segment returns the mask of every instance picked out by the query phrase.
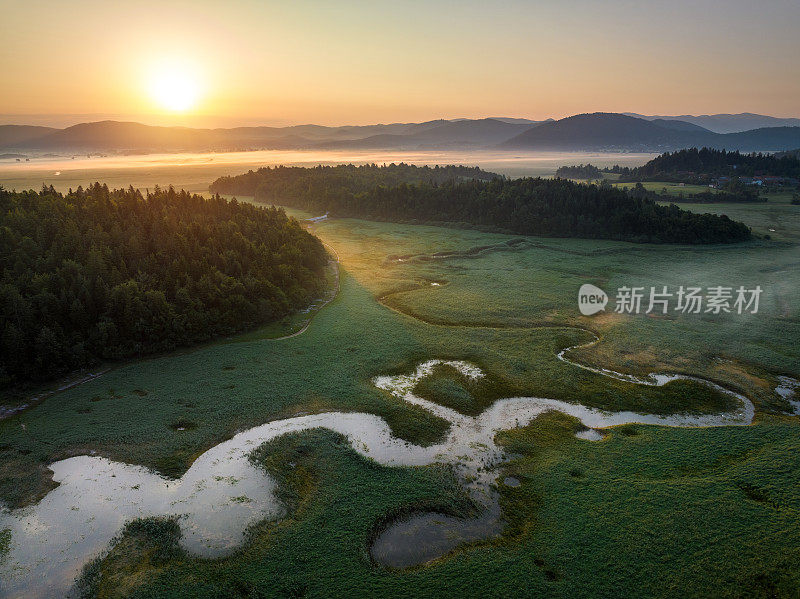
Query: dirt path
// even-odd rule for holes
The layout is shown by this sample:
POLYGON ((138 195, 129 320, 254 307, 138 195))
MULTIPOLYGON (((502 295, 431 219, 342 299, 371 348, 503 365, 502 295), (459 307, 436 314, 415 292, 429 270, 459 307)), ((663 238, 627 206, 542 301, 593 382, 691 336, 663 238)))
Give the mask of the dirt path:
POLYGON ((34 406, 40 403, 46 399, 56 394, 95 379, 109 371, 110 367, 95 373, 89 373, 78 378, 74 379, 68 379, 58 387, 52 390, 33 397, 29 399, 25 402, 16 406, 8 407, 0 405, 0 420, 10 417, 34 406))
POLYGON ((328 299, 324 301, 310 317, 303 327, 297 331, 288 335, 269 339, 272 341, 282 340, 296 337, 304 333, 308 329, 314 318, 320 311, 338 296, 340 288, 340 280, 339 269, 340 259, 338 254, 333 247, 323 242, 323 245, 331 251, 335 257, 335 261, 332 260, 331 263, 335 271, 335 283, 333 292, 328 299))

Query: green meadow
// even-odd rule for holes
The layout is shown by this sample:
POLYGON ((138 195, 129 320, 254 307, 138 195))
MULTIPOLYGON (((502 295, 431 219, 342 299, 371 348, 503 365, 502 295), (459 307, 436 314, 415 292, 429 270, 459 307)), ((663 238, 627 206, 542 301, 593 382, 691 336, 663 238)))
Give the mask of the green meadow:
MULTIPOLYGON (((670 195, 677 195, 681 194, 688 196, 698 193, 714 190, 707 185, 697 184, 685 184, 668 181, 643 181, 642 184, 647 191, 661 192, 665 190, 670 195)), ((766 197, 768 201, 788 202, 792 196, 792 190, 763 191, 762 189, 761 194, 766 197)), ((631 188, 635 186, 636 182, 614 182, 612 184, 618 187, 626 187, 631 188)), ((610 181, 615 181, 619 175, 609 174, 607 178, 610 181)))
POLYGON ((307 323, 304 316, 189 351, 118 365, 98 378, 55 395, 19 415, 0 421, 0 500, 14 508, 39 500, 53 485, 47 463, 92 451, 115 460, 143 465, 178 478, 199 454, 243 429, 295 414, 335 410, 372 412, 384 418, 398 437, 428 445, 446 434, 448 423, 373 386, 376 375, 405 373, 429 358, 461 359, 480 365, 488 377, 475 385, 444 367, 420 385, 420 395, 469 415, 479 413, 499 397, 525 395, 554 398, 604 409, 653 413, 716 412, 732 408, 730 397, 688 380, 650 388, 605 377, 557 359, 560 349, 599 340, 569 352, 570 360, 629 373, 672 372, 702 376, 749 396, 757 406, 754 425, 693 430, 634 425, 613 428, 600 443, 575 439, 576 420, 553 412, 523 428, 501 433, 498 439, 515 458, 503 468, 523 484, 499 489, 508 526, 502 538, 468 547, 408 572, 388 570, 371 563, 367 549, 372 538, 391 517, 417 508, 467 516, 475 509, 448 468, 386 468, 356 454, 340 436, 318 429, 280 438, 258 449, 253 458, 277 478, 288 517, 254 526, 245 545, 228 557, 208 561, 186 554, 177 545, 178 526, 168 521, 138 521, 128 526, 108 555, 87 568, 80 589, 88 597, 448 596, 794 596, 800 586, 797 563, 800 558, 800 423, 774 389, 779 373, 800 378, 800 271, 797 267, 800 207, 770 202, 762 205, 685 205, 692 210, 723 212, 772 237, 734 246, 656 246, 607 241, 526 238, 462 229, 378 223, 350 219, 322 221, 311 228, 340 257, 339 294, 317 313, 303 334, 283 339, 307 323), (619 286, 760 286, 764 289, 758 314, 624 315, 609 312, 585 318, 577 310, 577 291, 582 283, 594 283, 613 296, 619 286))
POLYGON ((782 239, 760 240, 733 246, 655 246, 606 241, 518 238, 447 229, 429 237, 423 234, 431 228, 337 221, 316 225, 319 236, 336 235, 343 260, 386 305, 421 320, 442 325, 480 325, 497 327, 578 326, 590 329, 602 338, 598 344, 570 352, 571 359, 620 371, 643 374, 655 371, 695 374, 741 390, 766 406, 785 411, 786 407, 773 392, 776 374, 796 375, 800 357, 800 311, 793 295, 800 286, 795 239, 800 232, 800 209, 786 204, 741 206, 735 215, 724 205, 717 210, 745 220, 758 232, 769 229, 775 218, 782 223, 782 239), (582 283, 594 283, 613 297, 621 286, 676 290, 680 286, 762 287, 757 314, 682 314, 620 315, 610 310, 594 317, 581 317, 577 309, 577 291, 582 283), (434 253, 443 251, 467 254, 448 258, 430 258, 434 253), (385 255, 406 256, 407 262, 386 263, 385 255), (374 240, 380 240, 386 251, 373 254, 374 240), (473 255, 470 249, 487 248, 473 255))
MULTIPOLYGON (((646 181, 641 183, 647 191, 651 191, 659 193, 666 192, 667 194, 676 196, 680 195, 689 196, 698 193, 707 192, 711 189, 706 185, 682 184, 671 182, 646 181)), ((632 189, 636 183, 626 182, 613 184, 617 187, 632 189)))

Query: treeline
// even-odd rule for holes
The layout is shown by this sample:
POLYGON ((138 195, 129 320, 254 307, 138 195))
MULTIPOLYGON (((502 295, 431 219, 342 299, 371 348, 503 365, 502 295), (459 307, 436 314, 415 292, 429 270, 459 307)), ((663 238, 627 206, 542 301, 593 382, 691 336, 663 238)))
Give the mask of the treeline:
POLYGON ((640 181, 630 190, 623 186, 623 190, 628 192, 630 196, 639 199, 647 199, 664 202, 685 203, 741 203, 766 202, 767 198, 759 196, 758 190, 750 186, 746 186, 737 181, 733 181, 722 191, 706 191, 684 195, 681 191, 676 195, 671 194, 664 188, 659 192, 647 190, 640 181))
POLYGON ((777 152, 773 155, 780 158, 788 156, 800 159, 800 148, 796 149, 779 152, 777 152))
POLYGON ((256 200, 280 203, 314 213, 328 212, 333 216, 398 222, 456 224, 537 236, 596 238, 659 243, 722 243, 743 241, 750 238, 750 231, 744 224, 732 221, 724 216, 694 214, 674 206, 662 206, 649 199, 633 197, 609 185, 585 185, 561 179, 548 180, 537 178, 448 181, 441 184, 402 184, 394 186, 363 184, 339 186, 323 176, 315 176, 319 169, 278 169, 265 169, 245 175, 241 181, 237 177, 218 179, 211 188, 220 193, 238 193, 246 184, 248 189, 255 189, 256 200))
POLYGON ((261 208, 216 197, 208 199, 182 191, 157 189, 143 196, 137 189, 111 190, 97 183, 62 196, 51 187, 39 191, 11 192, 0 188, 0 336, 0 383, 4 386, 50 378, 107 359, 122 358, 167 350, 235 332, 282 317, 318 297, 323 288, 326 254, 321 242, 278 208, 261 208))
POLYGON ((348 191, 354 194, 359 192, 368 191, 379 186, 396 187, 402 184, 420 184, 437 185, 452 181, 475 180, 490 180, 500 176, 477 167, 455 166, 417 166, 403 163, 379 166, 375 164, 357 165, 316 166, 312 168, 279 166, 262 168, 237 176, 220 178, 213 182, 209 189, 215 193, 255 196, 272 201, 279 200, 284 189, 294 195, 299 190, 309 195, 323 193, 329 190, 348 191))
POLYGON ((710 178, 725 177, 738 177, 760 175, 779 177, 800 178, 800 158, 789 154, 779 155, 761 153, 743 154, 737 151, 728 152, 724 150, 690 148, 672 152, 667 152, 651 160, 641 167, 632 168, 615 166, 606 171, 620 174, 620 181, 642 181, 653 180, 674 181, 690 183, 706 183, 710 178))
POLYGON ((589 180, 596 180, 604 178, 602 172, 598 167, 591 164, 579 164, 581 165, 563 166, 559 167, 556 172, 556 177, 566 179, 589 180))

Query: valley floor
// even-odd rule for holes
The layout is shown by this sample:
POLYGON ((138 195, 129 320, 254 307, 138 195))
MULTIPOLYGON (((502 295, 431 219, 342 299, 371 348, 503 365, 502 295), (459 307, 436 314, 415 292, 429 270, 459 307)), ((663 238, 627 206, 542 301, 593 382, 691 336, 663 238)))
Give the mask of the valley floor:
MULTIPOLYGON (((334 411, 370 413, 383 418, 395 436, 422 447, 442 441, 451 423, 421 406, 410 404, 371 384, 375 376, 408 373, 431 358, 468 361, 486 372, 486 383, 473 387, 442 372, 427 389, 431 400, 466 414, 479 413, 501 397, 546 397, 608 411, 627 410, 650 414, 715 413, 731 409, 731 398, 688 380, 654 388, 608 377, 557 359, 561 349, 582 344, 568 354, 571 361, 636 375, 667 371, 699 376, 746 395, 756 406, 756 419, 752 426, 681 429, 639 424, 612 427, 602 442, 576 439, 576 419, 557 412, 546 413, 525 426, 500 433, 494 441, 515 458, 502 467, 501 477, 516 477, 520 486, 498 485, 499 499, 507 524, 501 537, 461 549, 425 566, 401 571, 379 567, 367 551, 376 534, 395 516, 421 509, 466 516, 474 510, 449 468, 434 465, 410 468, 382 466, 358 453, 333 432, 316 429, 274 439, 254 454, 255 463, 273 476, 288 515, 254 525, 241 548, 223 557, 205 560, 182 550, 174 521, 141 521, 127 527, 105 559, 91 564, 82 581, 86 595, 227 597, 306 596, 567 596, 572 597, 795 596, 800 586, 796 565, 800 559, 800 422, 788 401, 774 391, 781 375, 800 377, 800 333, 798 247, 800 220, 794 206, 736 206, 737 217, 759 230, 778 217, 783 229, 774 239, 727 247, 648 246, 604 241, 523 238, 454 229, 339 220, 315 223, 312 230, 340 255, 340 292, 302 334, 277 340, 273 330, 117 368, 0 423, 0 499, 12 510, 38 502, 53 486, 48 463, 90 453, 180 478, 201 454, 242 430, 290 416, 334 411), (588 281, 612 293, 621 286, 758 285, 765 289, 759 314, 685 315, 663 318, 606 313, 584 318, 577 311, 577 288, 588 281)), ((0 565, 16 538, 0 531, 0 565)))

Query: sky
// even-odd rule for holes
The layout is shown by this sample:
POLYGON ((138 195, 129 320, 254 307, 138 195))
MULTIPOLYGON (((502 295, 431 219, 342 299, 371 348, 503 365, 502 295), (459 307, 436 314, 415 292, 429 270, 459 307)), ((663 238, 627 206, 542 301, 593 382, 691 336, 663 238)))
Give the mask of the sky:
POLYGON ((103 118, 118 118, 150 123, 201 126, 316 123, 329 125, 420 121, 438 118, 520 117, 542 119, 599 111, 670 115, 750 112, 800 118, 800 2, 796 0, 706 0, 634 1, 623 0, 458 1, 251 1, 247 0, 174 2, 143 0, 122 3, 90 0, 48 2, 0 0, 0 123, 23 122, 61 126, 103 118))

